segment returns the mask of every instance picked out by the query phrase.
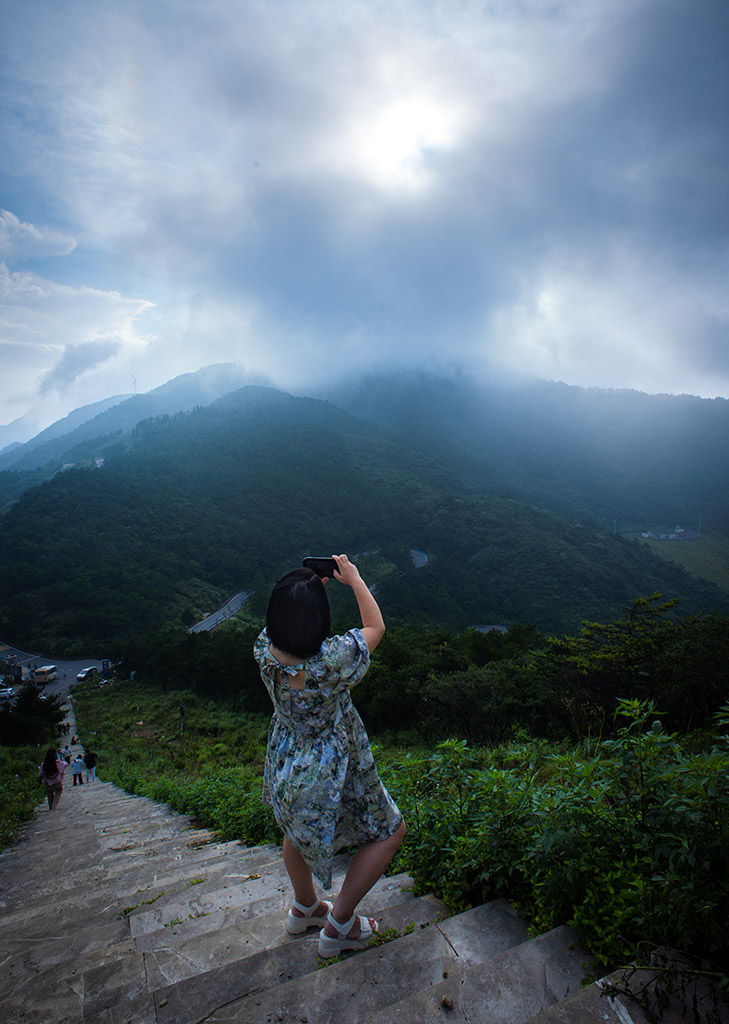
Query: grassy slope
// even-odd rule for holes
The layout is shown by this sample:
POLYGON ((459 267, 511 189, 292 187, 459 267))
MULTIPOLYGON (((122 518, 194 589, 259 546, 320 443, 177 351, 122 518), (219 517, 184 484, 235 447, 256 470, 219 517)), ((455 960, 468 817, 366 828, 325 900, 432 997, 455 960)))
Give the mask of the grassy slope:
POLYGON ((647 540, 646 542, 656 554, 680 565, 695 575, 711 581, 729 591, 729 539, 715 533, 704 533, 699 539, 683 541, 663 541, 647 540))

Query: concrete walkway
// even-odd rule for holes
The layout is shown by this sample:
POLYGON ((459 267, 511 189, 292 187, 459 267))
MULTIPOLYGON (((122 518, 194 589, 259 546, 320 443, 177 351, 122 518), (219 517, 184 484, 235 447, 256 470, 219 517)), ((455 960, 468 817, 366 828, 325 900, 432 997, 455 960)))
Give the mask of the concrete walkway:
MULTIPOLYGON (((59 808, 50 813, 44 801, 17 844, 0 855, 0 1019, 6 1024, 188 1024, 195 1022, 319 1024, 366 1021, 370 1024, 449 1022, 461 1024, 521 1024, 532 1019, 570 1024, 645 1024, 640 1013, 602 998, 596 985, 582 991, 581 981, 590 964, 565 927, 529 941, 527 926, 503 900, 450 917, 435 897, 415 897, 407 875, 380 879, 361 909, 377 919, 393 940, 319 969, 316 928, 300 938, 287 936, 284 923, 292 895, 277 846, 248 848, 237 842, 223 842, 166 806, 124 793, 111 784, 98 780, 80 787, 66 786, 59 808)), ((341 883, 347 861, 338 861, 333 890, 341 883)))

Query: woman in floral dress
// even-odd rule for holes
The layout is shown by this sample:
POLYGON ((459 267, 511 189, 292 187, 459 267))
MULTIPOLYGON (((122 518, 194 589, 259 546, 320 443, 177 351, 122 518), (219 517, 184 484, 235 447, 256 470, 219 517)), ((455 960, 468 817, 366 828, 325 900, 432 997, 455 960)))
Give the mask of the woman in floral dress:
POLYGON ((296 895, 286 923, 290 933, 300 933, 313 926, 320 926, 319 955, 329 958, 344 950, 364 948, 376 929, 376 921, 355 914, 357 905, 388 866, 404 837, 405 825, 397 807, 378 776, 365 728, 352 702, 349 690, 366 674, 370 656, 386 631, 379 607, 354 565, 345 555, 335 556, 335 579, 353 589, 363 625, 340 636, 329 637, 330 615, 323 580, 308 568, 292 570, 276 584, 269 602, 265 628, 255 642, 254 653, 275 709, 269 731, 264 777, 264 800, 270 804, 284 835, 282 856, 296 895), (335 903, 317 898, 312 872, 327 890, 331 884, 333 858, 339 850, 358 845, 335 903))

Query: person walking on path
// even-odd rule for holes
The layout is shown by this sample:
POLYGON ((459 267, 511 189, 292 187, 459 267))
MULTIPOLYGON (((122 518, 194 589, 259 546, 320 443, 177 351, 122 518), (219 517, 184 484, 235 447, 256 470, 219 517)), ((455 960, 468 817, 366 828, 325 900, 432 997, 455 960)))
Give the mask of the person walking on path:
POLYGON ((96 766, 98 759, 97 755, 91 751, 87 751, 84 758, 84 762, 86 767, 86 782, 89 783, 96 778, 96 766))
POLYGON ((329 638, 330 612, 323 579, 306 567, 288 572, 275 586, 269 600, 265 627, 254 644, 254 655, 275 709, 269 731, 264 771, 264 801, 269 804, 282 831, 284 863, 294 889, 294 903, 287 920, 287 930, 293 935, 320 926, 319 955, 329 959, 344 950, 364 949, 377 928, 375 921, 355 913, 358 904, 387 868, 405 836, 404 818, 379 778, 365 729, 349 691, 365 675, 371 658, 386 629, 379 607, 356 568, 346 555, 333 556, 335 580, 353 589, 363 625, 329 638), (317 897, 313 874, 327 891, 331 886, 333 857, 341 850, 358 845, 335 903, 317 897))
POLYGON ((50 812, 57 807, 63 788, 63 777, 67 766, 65 761, 59 757, 54 749, 50 747, 43 762, 39 767, 39 777, 45 788, 49 808, 50 812))
POLYGON ((74 788, 78 784, 83 786, 83 772, 85 767, 84 760, 81 754, 79 752, 71 765, 73 777, 73 784, 74 788))

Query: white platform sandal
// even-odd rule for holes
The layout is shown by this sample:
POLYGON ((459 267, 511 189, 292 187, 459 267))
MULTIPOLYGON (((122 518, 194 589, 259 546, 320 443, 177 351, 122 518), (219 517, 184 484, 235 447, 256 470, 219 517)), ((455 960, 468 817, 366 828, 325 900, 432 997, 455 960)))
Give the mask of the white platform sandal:
POLYGON ((294 915, 292 909, 289 910, 287 921, 287 932, 292 935, 304 933, 308 928, 315 926, 321 927, 325 917, 322 915, 315 915, 314 913, 318 908, 320 903, 324 903, 327 908, 327 913, 331 912, 333 905, 330 901, 317 899, 311 906, 304 906, 294 898, 293 907, 300 911, 303 916, 298 916, 294 915))
POLYGON ((320 934, 318 945, 319 956, 325 959, 331 958, 346 950, 361 950, 366 948, 369 941, 378 930, 376 921, 372 927, 369 918, 359 915, 361 934, 356 940, 347 938, 348 933, 352 930, 357 915, 353 915, 346 923, 341 924, 335 919, 331 911, 327 915, 327 921, 334 927, 338 934, 336 938, 328 936, 322 927, 320 934))

